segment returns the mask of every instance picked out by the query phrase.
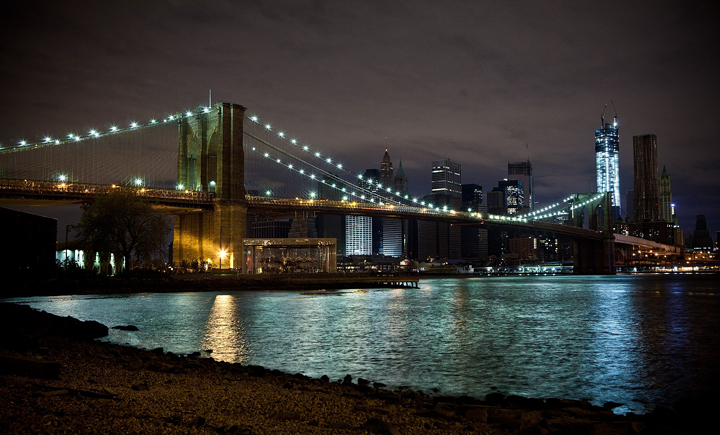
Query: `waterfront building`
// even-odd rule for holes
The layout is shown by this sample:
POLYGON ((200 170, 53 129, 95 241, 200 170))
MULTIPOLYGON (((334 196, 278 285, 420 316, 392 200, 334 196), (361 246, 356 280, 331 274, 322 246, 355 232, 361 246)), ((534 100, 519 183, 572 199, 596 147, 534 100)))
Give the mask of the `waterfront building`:
POLYGON ((531 162, 529 160, 525 162, 513 162, 515 163, 508 162, 508 180, 517 180, 523 182, 524 204, 524 210, 521 212, 531 212, 535 211, 533 185, 533 170, 531 162))
POLYGON ((42 277, 51 275, 55 270, 55 260, 57 228, 57 219, 0 207, 0 223, 5 231, 3 238, 3 248, 0 252, 0 272, 4 277, 42 277))
POLYGON ((613 192, 612 207, 620 207, 619 166, 619 135, 617 125, 617 114, 614 115, 613 124, 605 123, 604 110, 601 119, 601 128, 595 131, 596 174, 597 186, 597 192, 613 192))
POLYGON ((670 177, 667 173, 665 166, 663 166, 663 169, 659 184, 660 213, 660 219, 670 222, 676 223, 672 205, 672 197, 670 177))
MULTIPOLYGON (((428 258, 461 259, 461 227, 447 223, 423 221, 418 221, 418 258, 422 260, 428 258)), ((428 204, 432 204, 441 208, 445 207, 449 210, 460 210, 462 206, 460 198, 447 195, 434 194, 425 196, 422 200, 428 204)))
POLYGON ((461 171, 461 164, 452 162, 448 159, 432 162, 432 176, 431 180, 432 190, 432 194, 437 194, 460 198, 462 196, 461 171))
POLYGON ((345 226, 346 230, 345 239, 345 256, 360 255, 372 255, 373 240, 372 225, 372 218, 367 216, 357 216, 347 215, 345 218, 345 226))
POLYGON ((634 209, 635 220, 639 222, 647 220, 653 221, 659 219, 660 215, 660 202, 658 190, 657 163, 657 137, 653 134, 633 136, 634 178, 634 209))

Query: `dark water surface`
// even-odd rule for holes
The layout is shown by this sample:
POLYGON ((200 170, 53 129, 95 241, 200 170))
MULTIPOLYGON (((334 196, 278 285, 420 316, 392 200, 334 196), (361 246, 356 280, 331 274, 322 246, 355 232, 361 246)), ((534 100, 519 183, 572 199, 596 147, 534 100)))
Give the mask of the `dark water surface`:
POLYGON ((111 330, 109 341, 147 348, 162 347, 179 355, 209 349, 216 360, 258 365, 317 378, 325 374, 336 380, 347 374, 385 383, 390 387, 407 386, 430 393, 436 387, 439 394, 482 396, 494 390, 531 397, 587 399, 596 404, 612 401, 625 404, 615 412, 647 412, 656 404, 667 404, 720 386, 720 275, 619 275, 586 277, 562 276, 422 279, 419 289, 368 289, 305 292, 273 291, 181 293, 15 298, 6 301, 22 302, 55 314, 98 321, 109 326, 133 324, 141 330, 136 332, 111 330))

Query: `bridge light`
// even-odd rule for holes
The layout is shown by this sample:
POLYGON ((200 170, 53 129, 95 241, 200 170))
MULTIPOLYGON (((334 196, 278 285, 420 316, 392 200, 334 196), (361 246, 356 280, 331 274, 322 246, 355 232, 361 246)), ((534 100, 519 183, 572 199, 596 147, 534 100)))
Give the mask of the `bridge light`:
POLYGON ((295 145, 297 143, 296 139, 291 139, 291 143, 295 145))
POLYGON ((316 178, 315 174, 312 174, 311 176, 311 180, 312 178, 313 180, 316 178))
POLYGON ((361 197, 360 198, 364 200, 365 199, 365 195, 361 195, 361 197))
POLYGON ((45 137, 45 142, 51 142, 52 140, 52 138, 50 137, 45 137))
POLYGON ((284 132, 280 132, 277 134, 281 137, 284 137, 284 132))
POLYGON ((347 196, 343 196, 343 201, 347 201, 348 199, 348 197, 347 196))
POLYGON ((305 145, 301 148, 305 151, 308 151, 309 147, 306 145, 305 145))
POLYGON ((376 202, 375 201, 374 198, 371 198, 370 201, 372 203, 376 202))
POLYGON ((209 113, 210 109, 209 107, 205 107, 203 110, 204 113, 209 113))
POLYGON ((331 158, 327 158, 326 161, 327 163, 331 163, 331 158))
POLYGON ((421 201, 421 205, 424 206, 425 206, 425 202, 423 201, 421 201))
MULTIPOLYGON (((361 179, 363 178, 363 175, 362 174, 358 174, 358 178, 361 179)), ((371 181, 370 182, 371 184, 371 181)))
POLYGON ((340 190, 342 190, 342 192, 346 192, 346 188, 344 187, 340 190))
POLYGON ((258 118, 257 116, 252 116, 250 117, 251 121, 256 122, 257 122, 258 118))
POLYGON ((76 142, 81 140, 81 137, 79 136, 75 136, 75 140, 76 142))
POLYGON ((334 188, 336 188, 336 183, 333 183, 332 186, 334 188))
POLYGON ((304 169, 302 169, 298 172, 301 174, 304 174, 305 170, 304 172, 304 169))
POLYGON ((408 200, 406 199, 409 199, 409 197, 410 196, 406 195, 405 194, 404 199, 408 200))
POLYGON ((265 158, 269 157, 269 153, 264 153, 264 157, 267 157, 265 158))
POLYGON ((270 124, 266 124, 265 127, 268 131, 269 130, 271 129, 271 125, 270 124))
POLYGON ((63 182, 66 181, 66 175, 62 174, 61 173, 58 177, 59 181, 63 182))
POLYGON ((288 168, 291 169, 293 168, 293 165, 292 164, 288 164, 288 168))
POLYGON ((184 188, 183 184, 178 184, 177 186, 177 190, 183 190, 184 188))
POLYGON ((389 187, 385 190, 388 192, 391 192, 392 188, 391 190, 391 187, 389 187))
POLYGON ((270 196, 271 195, 271 191, 269 190, 267 190, 266 193, 267 196, 270 196))
POLYGON ((142 179, 138 178, 139 179, 135 179, 135 185, 139 186, 142 185, 142 179))
POLYGON ((187 111, 186 114, 187 118, 188 117, 192 116, 192 112, 191 111, 187 111))
POLYGON ((135 128, 139 125, 135 122, 133 122, 130 124, 132 128, 135 128))
POLYGON ((252 147, 252 151, 256 151, 256 147, 252 147))
POLYGON ((172 115, 170 115, 168 119, 170 120, 174 120, 174 116, 172 115))
POLYGON ((413 198, 412 201, 412 202, 417 203, 417 198, 413 198))
POLYGON ((117 129, 117 127, 115 126, 111 126, 110 130, 113 132, 115 132, 117 129))
POLYGON ((316 193, 315 192, 311 192, 310 195, 311 198, 315 198, 316 197, 316 193))
POLYGON ((320 157, 321 156, 320 152, 316 152, 315 155, 316 157, 320 157))
POLYGON ((279 159, 276 159, 276 161, 277 163, 281 163, 281 159, 277 158, 279 159))
POLYGON ((23 146, 27 145, 26 144, 26 142, 27 141, 24 140, 20 141, 20 145, 23 146))
POLYGON ((57 145, 61 143, 60 142, 59 140, 55 140, 55 144, 57 145))
POLYGON ((342 165, 343 166, 340 162, 338 165, 337 163, 337 167, 340 169, 342 169, 342 165))

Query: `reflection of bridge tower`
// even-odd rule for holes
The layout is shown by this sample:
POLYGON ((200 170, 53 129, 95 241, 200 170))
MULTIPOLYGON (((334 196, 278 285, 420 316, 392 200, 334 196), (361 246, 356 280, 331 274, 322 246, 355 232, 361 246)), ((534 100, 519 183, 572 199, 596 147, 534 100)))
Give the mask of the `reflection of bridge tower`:
MULTIPOLYGON (((600 227, 599 216, 599 211, 602 210, 602 240, 580 239, 573 240, 574 250, 574 274, 615 274, 615 262, 613 224, 612 202, 613 192, 607 192, 598 199, 592 199, 597 197, 597 193, 579 194, 573 194, 570 203, 581 203, 588 200, 586 206, 589 212, 589 229, 596 230, 600 227)), ((574 227, 583 227, 584 219, 583 208, 573 210, 572 218, 574 227)))
POLYGON ((175 216, 173 258, 177 261, 203 259, 210 259, 214 265, 220 264, 220 255, 228 255, 224 267, 237 267, 233 259, 241 257, 242 241, 246 236, 247 205, 245 197, 244 176, 243 132, 244 106, 227 103, 219 103, 207 112, 200 112, 192 117, 183 118, 179 125, 178 185, 189 189, 217 193, 213 211, 208 213, 179 214, 175 216))

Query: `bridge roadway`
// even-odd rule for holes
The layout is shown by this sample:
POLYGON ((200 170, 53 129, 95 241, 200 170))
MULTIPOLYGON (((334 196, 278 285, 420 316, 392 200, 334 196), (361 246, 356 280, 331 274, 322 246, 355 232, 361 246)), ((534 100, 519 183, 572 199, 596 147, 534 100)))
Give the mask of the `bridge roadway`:
MULTIPOLYGON (((362 215, 375 217, 412 219, 444 222, 461 225, 476 225, 499 226, 540 232, 549 236, 562 236, 595 240, 602 240, 602 232, 576 227, 503 216, 491 217, 485 214, 443 210, 392 204, 293 198, 278 198, 247 195, 248 213, 261 215, 273 218, 293 218, 298 210, 322 214, 362 215)), ((193 213, 212 210, 216 199, 214 193, 184 190, 141 188, 130 186, 26 180, 0 179, 0 205, 38 205, 43 206, 67 203, 88 203, 96 195, 122 190, 133 191, 146 198, 162 210, 170 214, 193 213)))

